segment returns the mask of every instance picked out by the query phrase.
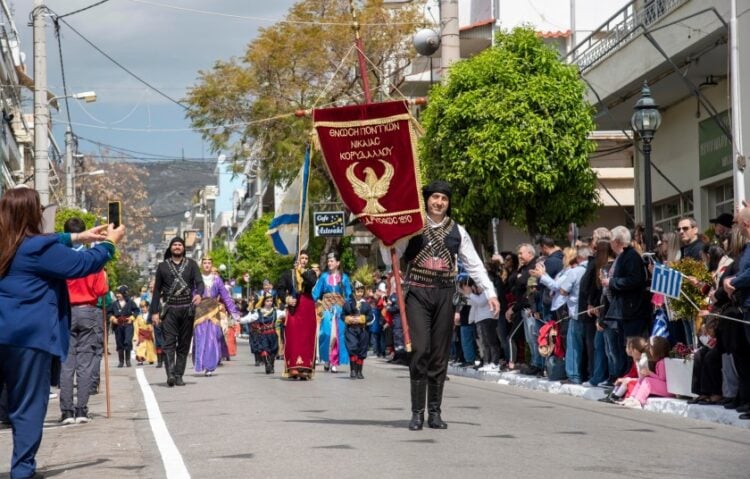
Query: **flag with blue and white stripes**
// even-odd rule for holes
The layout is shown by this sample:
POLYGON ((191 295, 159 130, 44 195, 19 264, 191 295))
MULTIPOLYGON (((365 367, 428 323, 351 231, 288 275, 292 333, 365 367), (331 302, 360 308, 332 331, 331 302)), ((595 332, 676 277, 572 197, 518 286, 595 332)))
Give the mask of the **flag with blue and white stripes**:
POLYGON ((309 209, 307 198, 311 156, 311 147, 308 143, 303 163, 298 175, 288 187, 286 192, 276 209, 276 215, 271 222, 267 234, 270 238, 274 248, 280 255, 297 255, 301 249, 307 248, 309 233, 309 209))
POLYGON ((672 298, 679 298, 680 295, 683 277, 682 273, 676 270, 670 268, 662 264, 656 263, 654 267, 651 285, 651 291, 654 293, 659 293, 672 298))

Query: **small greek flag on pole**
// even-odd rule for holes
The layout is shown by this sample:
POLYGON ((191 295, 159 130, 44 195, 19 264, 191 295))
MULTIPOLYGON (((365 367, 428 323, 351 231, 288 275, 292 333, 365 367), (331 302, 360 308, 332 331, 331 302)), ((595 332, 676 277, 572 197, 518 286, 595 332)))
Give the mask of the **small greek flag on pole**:
POLYGON ((683 275, 678 271, 661 264, 656 263, 654 266, 651 288, 650 288, 653 293, 658 293, 673 298, 679 298, 681 290, 683 275))

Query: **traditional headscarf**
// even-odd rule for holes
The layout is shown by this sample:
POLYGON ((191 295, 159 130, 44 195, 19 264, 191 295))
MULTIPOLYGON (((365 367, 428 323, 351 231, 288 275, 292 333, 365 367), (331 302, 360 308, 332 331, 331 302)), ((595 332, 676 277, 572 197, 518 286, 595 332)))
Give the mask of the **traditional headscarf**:
POLYGON ((185 246, 185 242, 181 237, 177 236, 175 236, 170 242, 168 247, 165 253, 164 258, 166 260, 171 258, 172 257, 171 248, 175 243, 179 243, 183 245, 183 247, 185 246))
POLYGON ((437 193, 441 193, 447 196, 449 201, 449 205, 446 212, 447 215, 450 216, 452 200, 452 188, 450 184, 444 181, 440 180, 433 181, 423 188, 422 192, 424 201, 426 207, 427 200, 432 194, 437 193))

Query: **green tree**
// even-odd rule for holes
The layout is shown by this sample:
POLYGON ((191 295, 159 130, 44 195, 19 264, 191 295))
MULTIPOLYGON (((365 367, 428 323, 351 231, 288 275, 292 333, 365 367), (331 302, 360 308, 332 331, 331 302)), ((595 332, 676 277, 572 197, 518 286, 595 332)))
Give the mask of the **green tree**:
POLYGON ((273 216, 270 212, 254 222, 237 240, 235 254, 231 254, 227 249, 222 239, 215 241, 214 246, 210 254, 215 266, 222 264, 227 266, 231 265, 231 276, 226 276, 230 280, 234 280, 243 285, 243 276, 247 272, 250 276, 250 284, 255 288, 260 288, 263 279, 268 279, 275 284, 283 271, 292 267, 293 263, 293 258, 289 256, 281 256, 274 250, 270 240, 266 234, 273 216))
POLYGON ((65 222, 72 218, 77 217, 84 221, 87 229, 92 228, 96 223, 97 218, 94 214, 75 208, 67 208, 63 207, 56 210, 55 223, 55 232, 63 232, 65 222))
MULTIPOLYGON (((287 183, 296 175, 302 162, 304 149, 312 123, 309 117, 294 117, 296 109, 362 103, 363 97, 355 52, 351 50, 354 40, 349 2, 344 0, 301 0, 290 8, 285 20, 260 31, 259 36, 250 43, 243 57, 217 61, 210 71, 200 71, 197 83, 189 92, 186 101, 191 106, 187 114, 193 126, 200 129, 214 151, 223 151, 236 162, 234 171, 242 171, 242 165, 248 158, 261 161, 263 174, 273 182, 287 183)), ((365 53, 372 64, 368 64, 370 86, 375 93, 381 91, 390 80, 397 84, 415 54, 414 50, 407 46, 413 32, 424 22, 417 4, 395 9, 384 8, 382 0, 365 0, 358 14, 365 53), (386 74, 380 73, 388 64, 392 70, 386 74)), ((314 161, 309 196, 331 199, 337 195, 321 161, 314 161)))
POLYGON ((447 83, 433 87, 423 118, 425 133, 420 144, 423 170, 430 179, 443 179, 452 183, 454 190, 453 214, 475 232, 485 230, 492 217, 504 219, 533 235, 539 232, 559 235, 570 221, 585 225, 598 207, 596 176, 589 164, 589 154, 596 148, 587 136, 594 128, 592 109, 583 99, 584 87, 575 68, 560 61, 557 52, 544 44, 531 28, 518 28, 509 33, 499 33, 496 37, 496 46, 452 66, 447 83))
MULTIPOLYGON (((122 284, 127 284, 133 290, 130 283, 122 282, 121 274, 130 281, 131 275, 130 270, 134 270, 137 277, 138 275, 137 270, 128 257, 123 255, 119 247, 113 259, 105 265, 105 269, 109 286, 113 290, 122 284)), ((55 232, 63 232, 65 222, 70 219, 76 217, 83 220, 87 229, 94 227, 100 219, 95 214, 75 208, 68 208, 62 207, 57 210, 55 218, 55 232)))

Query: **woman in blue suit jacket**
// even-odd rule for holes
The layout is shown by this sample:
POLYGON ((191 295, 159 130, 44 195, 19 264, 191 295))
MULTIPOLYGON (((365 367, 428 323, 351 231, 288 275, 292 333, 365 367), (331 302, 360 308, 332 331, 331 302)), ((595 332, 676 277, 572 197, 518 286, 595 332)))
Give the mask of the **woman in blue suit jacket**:
POLYGON ((36 468, 35 455, 41 442, 50 389, 50 365, 54 355, 64 360, 68 350, 70 319, 70 309, 65 279, 78 278, 100 271, 115 252, 115 245, 124 237, 124 227, 114 228, 109 225, 106 240, 91 249, 79 252, 68 247, 72 238, 68 235, 42 235, 42 212, 38 192, 27 188, 15 188, 7 191, 0 201, 0 384, 4 384, 8 393, 8 416, 13 429, 13 452, 10 475, 12 479, 34 477, 36 468))

